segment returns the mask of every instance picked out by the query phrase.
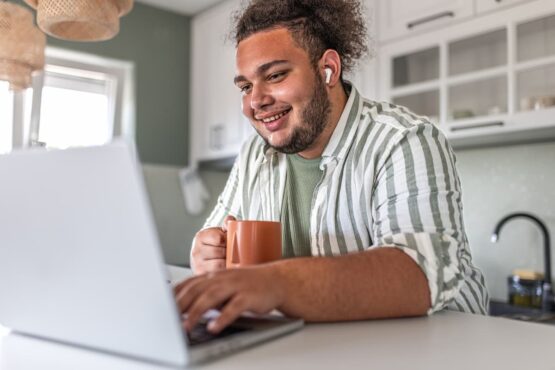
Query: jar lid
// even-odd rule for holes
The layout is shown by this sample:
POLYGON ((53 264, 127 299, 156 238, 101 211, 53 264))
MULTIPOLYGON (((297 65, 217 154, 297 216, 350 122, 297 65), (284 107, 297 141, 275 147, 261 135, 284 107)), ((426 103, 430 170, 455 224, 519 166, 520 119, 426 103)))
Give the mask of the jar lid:
POLYGON ((544 276, 544 274, 530 269, 516 269, 512 271, 512 275, 518 276, 522 279, 529 280, 543 280, 544 276))
POLYGON ((509 284, 514 283, 520 284, 524 286, 531 287, 535 287, 544 285, 543 284, 543 279, 524 279, 517 275, 509 275, 507 279, 509 283, 509 284))

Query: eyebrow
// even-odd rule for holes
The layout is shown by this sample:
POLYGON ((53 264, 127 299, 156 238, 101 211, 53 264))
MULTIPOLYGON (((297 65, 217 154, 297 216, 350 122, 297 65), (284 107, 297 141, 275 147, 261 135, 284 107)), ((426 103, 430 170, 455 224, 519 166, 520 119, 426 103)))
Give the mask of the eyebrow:
MULTIPOLYGON (((286 60, 276 60, 260 65, 256 70, 256 75, 260 75, 264 73, 276 65, 285 64, 289 62, 286 60)), ((241 82, 247 81, 246 76, 245 78, 243 75, 239 75, 234 77, 234 84, 241 82)))

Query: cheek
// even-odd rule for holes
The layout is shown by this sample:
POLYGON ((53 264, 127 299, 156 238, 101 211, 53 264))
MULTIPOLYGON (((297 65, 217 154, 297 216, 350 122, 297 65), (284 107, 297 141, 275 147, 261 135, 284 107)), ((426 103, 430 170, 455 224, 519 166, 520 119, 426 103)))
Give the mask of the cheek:
POLYGON ((308 85, 301 82, 291 81, 290 83, 286 83, 275 87, 272 91, 272 95, 276 101, 281 102, 287 103, 294 107, 299 108, 299 106, 305 105, 308 100, 310 100, 312 89, 308 85))
POLYGON ((252 110, 250 107, 250 98, 249 100, 248 96, 243 96, 241 102, 241 109, 243 113, 243 115, 250 119, 252 118, 252 110))

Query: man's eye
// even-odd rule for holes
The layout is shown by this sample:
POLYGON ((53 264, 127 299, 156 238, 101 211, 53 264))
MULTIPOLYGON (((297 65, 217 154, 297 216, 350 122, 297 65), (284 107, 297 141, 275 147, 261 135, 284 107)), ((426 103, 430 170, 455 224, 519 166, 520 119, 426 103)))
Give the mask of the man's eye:
POLYGON ((249 92, 251 87, 251 85, 242 85, 244 86, 239 86, 240 92, 244 94, 249 92))
POLYGON ((276 73, 272 73, 272 74, 268 76, 268 80, 272 81, 273 80, 277 80, 284 76, 285 74, 285 72, 278 72, 276 73))

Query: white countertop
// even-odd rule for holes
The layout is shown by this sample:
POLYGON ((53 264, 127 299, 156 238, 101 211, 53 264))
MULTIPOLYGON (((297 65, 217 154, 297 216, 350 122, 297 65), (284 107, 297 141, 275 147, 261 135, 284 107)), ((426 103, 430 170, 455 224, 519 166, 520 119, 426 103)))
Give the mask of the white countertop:
MULTIPOLYGON (((446 311, 427 317, 387 320, 318 324, 308 324, 303 330, 194 368, 199 369, 283 370, 296 369, 377 369, 381 370, 394 369, 516 369, 555 370, 555 326, 522 322, 506 319, 446 311)), ((26 370, 47 369, 66 370, 85 369, 151 370, 167 368, 111 355, 5 332, 0 327, 0 370, 26 370)), ((173 278, 187 276, 188 272, 169 270, 173 278)))
MULTIPOLYGON (((443 312, 430 317, 329 324, 311 324, 298 332, 198 367, 200 369, 255 369, 259 370, 284 369, 396 369, 544 369, 555 370, 555 326, 520 322, 506 319, 450 312, 443 312)), ((0 336, 0 370, 54 369, 58 370, 91 369, 152 370, 165 368, 114 356, 13 334, 0 336)))

